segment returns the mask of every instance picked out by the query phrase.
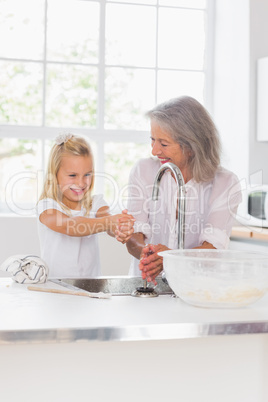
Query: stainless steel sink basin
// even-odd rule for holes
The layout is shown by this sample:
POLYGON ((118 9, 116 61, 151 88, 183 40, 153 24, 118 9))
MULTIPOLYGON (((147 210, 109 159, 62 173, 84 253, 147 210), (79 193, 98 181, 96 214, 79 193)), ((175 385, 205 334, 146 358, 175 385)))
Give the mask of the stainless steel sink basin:
MULTIPOLYGON (((133 291, 137 288, 143 286, 143 281, 141 277, 117 276, 113 277, 108 277, 86 278, 81 278, 77 279, 73 278, 69 279, 67 278, 51 280, 54 282, 71 289, 77 288, 85 290, 91 292, 100 292, 109 293, 113 295, 131 295, 133 291)), ((164 282, 160 276, 157 280, 157 285, 155 289, 160 295, 169 294, 173 294, 173 292, 169 286, 169 285, 164 282)))

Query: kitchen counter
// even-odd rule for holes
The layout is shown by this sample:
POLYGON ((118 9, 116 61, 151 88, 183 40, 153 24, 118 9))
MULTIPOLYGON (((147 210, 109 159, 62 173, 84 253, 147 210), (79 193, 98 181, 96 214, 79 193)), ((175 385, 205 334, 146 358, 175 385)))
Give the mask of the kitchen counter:
MULTIPOLYGON (((0 278, 0 349, 1 399, 5 402, 73 402, 79 400, 136 402, 137 398, 156 401, 170 400, 218 402, 266 402, 268 398, 267 378, 268 374, 268 296, 246 308, 228 310, 198 308, 189 306, 177 298, 165 295, 149 299, 126 296, 114 296, 110 299, 94 299, 86 297, 28 291, 27 286, 15 283, 9 278, 0 278)), ((56 284, 47 282, 43 286, 60 288, 56 284)))
MULTIPOLYGON (((27 342, 72 342, 80 340, 118 341, 178 339, 182 339, 222 335, 259 334, 268 332, 268 295, 254 304, 240 309, 209 309, 193 307, 176 298, 169 295, 160 295, 155 298, 137 298, 129 296, 113 296, 109 299, 96 299, 80 296, 46 293, 27 290, 27 286, 13 282, 11 278, 1 278, 0 283, 0 306, 6 305, 1 315, 0 326, 0 343, 27 342)), ((65 289, 61 286, 48 281, 43 287, 65 289)))
POLYGON ((231 238, 252 239, 257 241, 259 240, 268 242, 268 228, 255 227, 239 226, 234 226, 231 233, 231 238))

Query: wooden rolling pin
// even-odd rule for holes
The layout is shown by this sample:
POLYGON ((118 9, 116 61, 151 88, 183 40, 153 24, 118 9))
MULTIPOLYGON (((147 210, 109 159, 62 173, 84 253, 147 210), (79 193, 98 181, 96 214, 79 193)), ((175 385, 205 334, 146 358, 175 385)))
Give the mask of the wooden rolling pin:
POLYGON ((48 288, 44 287, 32 286, 28 286, 27 289, 32 291, 36 291, 52 293, 63 294, 80 296, 84 296, 94 298, 100 298, 107 299, 111 297, 111 294, 101 292, 95 293, 79 291, 68 290, 62 289, 48 288))

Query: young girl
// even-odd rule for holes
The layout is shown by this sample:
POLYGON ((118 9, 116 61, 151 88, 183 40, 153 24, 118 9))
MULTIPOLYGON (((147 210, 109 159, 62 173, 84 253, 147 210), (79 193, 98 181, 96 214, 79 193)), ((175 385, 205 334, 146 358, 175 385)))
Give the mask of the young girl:
POLYGON ((92 150, 85 139, 71 134, 64 134, 56 137, 56 142, 51 151, 48 164, 47 175, 45 180, 43 192, 39 200, 37 208, 38 212, 38 228, 41 251, 41 256, 49 267, 49 277, 59 278, 66 277, 91 277, 101 275, 98 245, 96 233, 105 232, 116 237, 118 241, 125 243, 130 237, 133 232, 133 217, 127 214, 126 210, 117 215, 110 215, 109 208, 101 195, 92 195, 92 190, 94 183, 94 171, 92 150))

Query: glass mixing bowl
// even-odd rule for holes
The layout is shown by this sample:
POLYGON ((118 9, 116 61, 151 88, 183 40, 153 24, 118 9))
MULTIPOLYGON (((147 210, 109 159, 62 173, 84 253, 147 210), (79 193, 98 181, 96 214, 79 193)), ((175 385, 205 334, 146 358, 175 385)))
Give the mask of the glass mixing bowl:
POLYGON ((258 300, 265 295, 268 290, 268 253, 250 252, 234 250, 220 250, 191 249, 187 250, 169 250, 157 253, 163 257, 163 265, 167 280, 169 285, 176 295, 184 301, 192 305, 200 307, 221 308, 227 308, 242 307, 250 304, 258 300))

